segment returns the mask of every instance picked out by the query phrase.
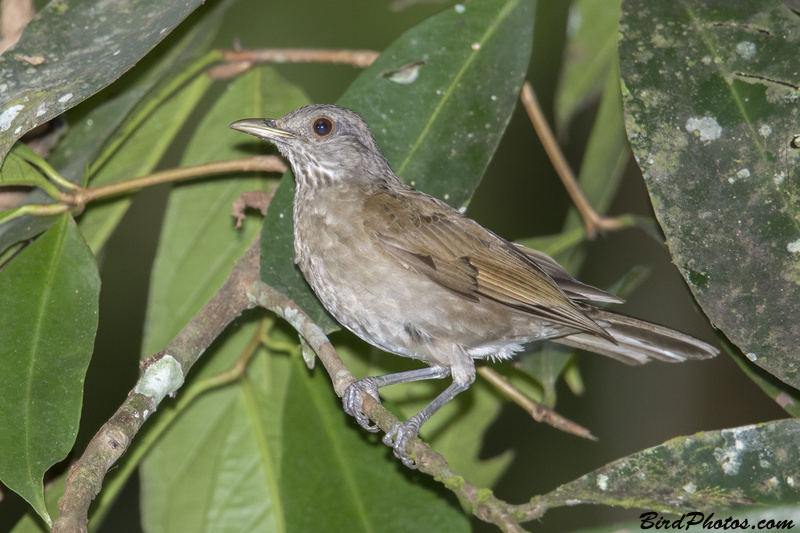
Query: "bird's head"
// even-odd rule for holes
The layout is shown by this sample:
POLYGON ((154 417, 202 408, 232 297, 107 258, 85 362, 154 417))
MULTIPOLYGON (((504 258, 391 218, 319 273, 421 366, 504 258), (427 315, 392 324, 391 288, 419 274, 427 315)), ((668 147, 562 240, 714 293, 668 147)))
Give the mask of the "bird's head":
POLYGON ((384 179, 387 174, 395 179, 368 126, 358 114, 345 108, 333 105, 313 104, 290 112, 278 119, 246 119, 233 122, 229 127, 273 143, 284 156, 290 161, 299 185, 313 185, 328 184, 343 181, 371 181, 384 179))

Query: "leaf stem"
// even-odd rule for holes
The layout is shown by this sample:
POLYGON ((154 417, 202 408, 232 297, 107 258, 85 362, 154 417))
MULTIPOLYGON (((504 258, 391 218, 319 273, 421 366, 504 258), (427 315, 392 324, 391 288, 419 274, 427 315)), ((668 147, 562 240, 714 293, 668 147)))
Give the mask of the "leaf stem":
POLYGON ((28 204, 4 211, 0 212, 0 225, 16 218, 27 214, 41 216, 58 215, 73 209, 73 205, 61 203, 56 203, 52 204, 28 204))

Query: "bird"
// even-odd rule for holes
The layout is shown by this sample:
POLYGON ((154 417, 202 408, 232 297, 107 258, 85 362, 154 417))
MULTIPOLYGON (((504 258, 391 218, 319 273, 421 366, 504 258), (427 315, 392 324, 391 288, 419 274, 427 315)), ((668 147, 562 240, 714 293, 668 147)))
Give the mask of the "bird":
POLYGON ((379 430, 361 410, 365 393, 380 401, 379 388, 421 380, 451 378, 453 382, 421 411, 391 428, 382 440, 407 467, 416 468, 407 448, 429 418, 476 379, 475 359, 509 360, 533 341, 550 340, 636 365, 652 360, 675 362, 714 357, 718 348, 678 331, 606 310, 594 304, 621 303, 623 299, 577 280, 548 255, 504 239, 442 201, 406 184, 394 173, 365 121, 354 111, 331 104, 313 104, 292 111, 277 119, 256 118, 234 121, 229 127, 272 143, 290 163, 297 185, 293 206, 294 261, 323 306, 346 329, 385 352, 422 361, 427 367, 362 379, 348 386, 342 397, 344 410, 368 431, 379 430))

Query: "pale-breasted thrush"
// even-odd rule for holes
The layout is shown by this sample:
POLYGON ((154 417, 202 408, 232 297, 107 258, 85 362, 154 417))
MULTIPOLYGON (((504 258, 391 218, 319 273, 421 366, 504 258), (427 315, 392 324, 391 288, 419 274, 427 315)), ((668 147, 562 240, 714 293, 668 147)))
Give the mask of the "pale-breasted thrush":
POLYGON ((712 357, 719 352, 713 346, 677 331, 598 308, 587 301, 618 303, 622 299, 576 280, 549 256, 503 239, 441 201, 408 186, 397 177, 382 154, 367 124, 355 112, 333 105, 310 105, 291 112, 278 119, 244 119, 229 126, 273 143, 290 162, 298 185, 294 202, 294 260, 318 298, 336 320, 365 341, 387 352, 424 361, 430 367, 364 379, 348 387, 343 399, 345 410, 367 429, 377 430, 360 410, 363 392, 378 398, 377 389, 394 384, 451 376, 453 383, 419 413, 392 428, 383 440, 407 466, 414 467, 405 448, 426 421, 451 398, 468 388, 475 378, 474 359, 509 359, 527 343, 547 339, 635 364, 654 359, 674 362, 712 357))

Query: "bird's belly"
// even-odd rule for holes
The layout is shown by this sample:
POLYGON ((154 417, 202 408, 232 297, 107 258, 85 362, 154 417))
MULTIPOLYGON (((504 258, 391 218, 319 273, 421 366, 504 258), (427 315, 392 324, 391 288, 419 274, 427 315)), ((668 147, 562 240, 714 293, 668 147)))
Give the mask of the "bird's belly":
POLYGON ((325 222, 324 217, 317 217, 316 223, 303 225, 314 230, 296 236, 296 255, 299 268, 323 305, 338 322, 367 342, 381 349, 398 355, 420 359, 430 364, 448 365, 455 344, 476 358, 491 357, 505 358, 520 350, 525 342, 553 336, 552 332, 523 313, 486 300, 475 302, 439 285, 423 275, 407 269, 376 246, 368 235, 352 225, 339 226, 325 222))

